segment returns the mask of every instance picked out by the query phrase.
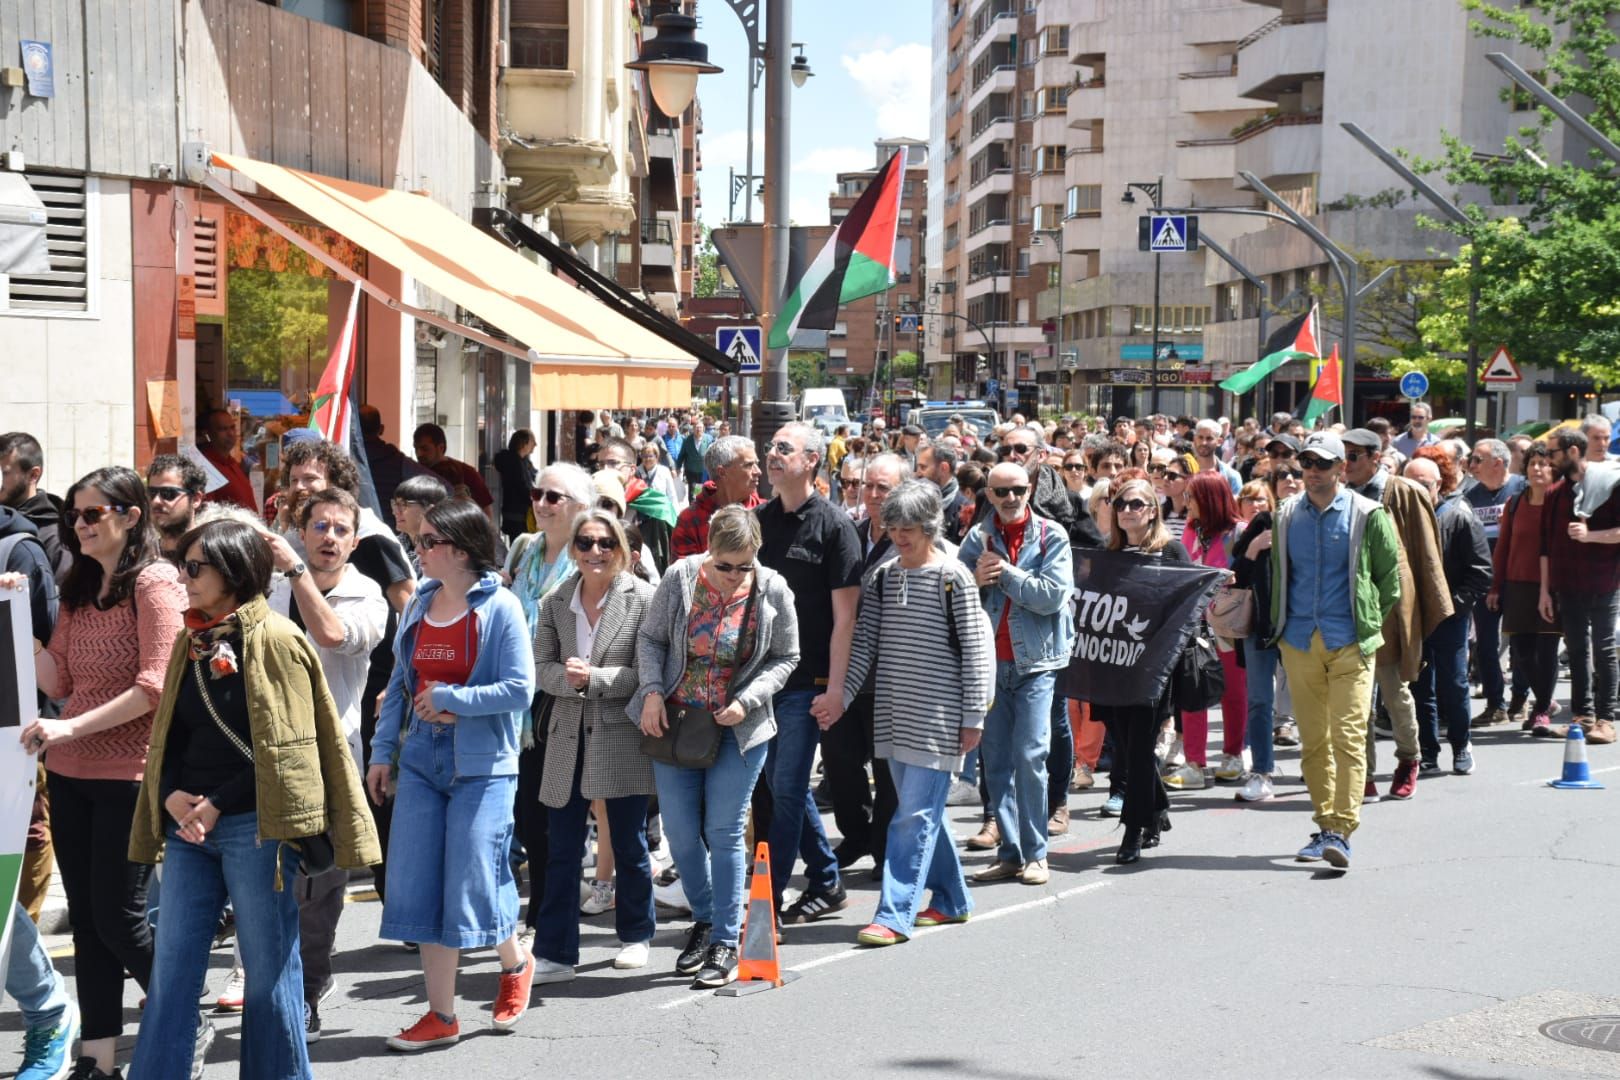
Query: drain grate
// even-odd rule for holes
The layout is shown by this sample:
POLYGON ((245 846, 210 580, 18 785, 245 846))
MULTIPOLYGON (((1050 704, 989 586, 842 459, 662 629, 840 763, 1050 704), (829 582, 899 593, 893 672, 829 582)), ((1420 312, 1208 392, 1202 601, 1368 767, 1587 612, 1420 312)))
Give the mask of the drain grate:
POLYGON ((1542 1034, 1558 1042, 1578 1047, 1620 1053, 1620 1015, 1599 1015, 1559 1019, 1541 1025, 1539 1029, 1542 1034))

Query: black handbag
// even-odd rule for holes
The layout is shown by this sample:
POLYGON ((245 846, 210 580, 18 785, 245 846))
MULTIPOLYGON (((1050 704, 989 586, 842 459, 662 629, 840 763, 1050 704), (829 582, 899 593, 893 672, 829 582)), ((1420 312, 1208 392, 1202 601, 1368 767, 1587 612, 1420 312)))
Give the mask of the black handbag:
POLYGON ((1178 660, 1172 676, 1171 692, 1173 705, 1182 712, 1204 711, 1219 705, 1225 690, 1224 669, 1217 650, 1214 635, 1204 623, 1200 622, 1189 639, 1178 660))
MULTIPOLYGON (((665 732, 657 737, 642 733, 640 744, 644 754, 658 762, 685 769, 705 769, 713 765, 718 756, 723 731, 711 710, 686 703, 666 701, 664 707, 665 732)), ((737 660, 727 686, 728 700, 738 672, 751 656, 755 643, 751 623, 758 591, 757 574, 744 607, 737 660)))

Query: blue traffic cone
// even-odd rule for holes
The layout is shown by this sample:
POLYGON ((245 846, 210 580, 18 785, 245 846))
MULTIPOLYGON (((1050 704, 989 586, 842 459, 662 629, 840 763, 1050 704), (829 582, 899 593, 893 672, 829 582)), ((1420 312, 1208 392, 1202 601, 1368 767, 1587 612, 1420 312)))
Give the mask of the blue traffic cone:
POLYGON ((1602 789, 1604 785, 1592 779, 1587 757, 1584 730, 1579 722, 1571 722, 1568 727, 1562 777, 1547 782, 1549 786, 1562 789, 1602 789))

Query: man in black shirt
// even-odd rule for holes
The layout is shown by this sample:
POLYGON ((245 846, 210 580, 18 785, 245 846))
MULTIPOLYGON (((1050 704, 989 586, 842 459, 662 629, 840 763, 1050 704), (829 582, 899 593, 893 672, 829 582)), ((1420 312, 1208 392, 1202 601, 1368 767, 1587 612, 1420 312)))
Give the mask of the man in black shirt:
POLYGON ((828 703, 842 694, 859 599, 862 561, 856 530, 846 513, 818 493, 813 482, 823 460, 823 435, 815 426, 794 422, 779 429, 770 446, 766 464, 775 497, 757 510, 763 541, 758 561, 783 575, 794 594, 801 650, 800 662, 773 704, 778 733, 771 743, 765 771, 773 798, 769 834, 773 891, 779 908, 798 853, 804 856, 807 886, 781 918, 783 924, 808 922, 848 906, 848 899, 808 784, 822 717, 836 715, 828 703))

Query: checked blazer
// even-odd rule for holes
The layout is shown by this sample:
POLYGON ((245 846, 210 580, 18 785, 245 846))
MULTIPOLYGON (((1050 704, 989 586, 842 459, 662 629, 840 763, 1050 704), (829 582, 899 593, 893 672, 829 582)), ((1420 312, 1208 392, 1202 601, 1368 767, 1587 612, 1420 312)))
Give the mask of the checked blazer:
POLYGON ((547 807, 563 808, 571 797, 580 753, 585 755, 578 791, 587 800, 651 794, 655 788, 651 761, 640 749, 641 731, 627 714, 627 704, 638 687, 637 632, 654 592, 653 586, 624 571, 611 582, 598 623, 592 652, 590 681, 583 694, 567 684, 564 661, 577 655, 575 615, 570 606, 581 579, 576 572, 542 600, 535 635, 535 660, 538 685, 554 699, 548 727, 540 799, 547 807))

